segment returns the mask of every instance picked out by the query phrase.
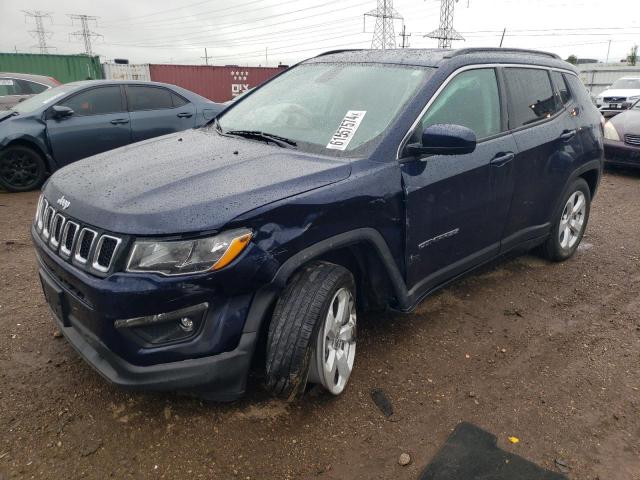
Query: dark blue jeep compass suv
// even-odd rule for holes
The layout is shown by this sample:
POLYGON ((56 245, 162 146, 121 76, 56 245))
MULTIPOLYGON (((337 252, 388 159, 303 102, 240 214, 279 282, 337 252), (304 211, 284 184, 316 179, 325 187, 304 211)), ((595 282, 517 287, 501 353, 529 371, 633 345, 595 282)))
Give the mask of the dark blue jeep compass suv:
POLYGON ((410 312, 423 298, 454 279, 507 252, 537 248, 548 260, 562 261, 573 255, 584 233, 604 162, 601 117, 571 66, 550 53, 520 50, 465 49, 441 50, 337 51, 304 61, 242 97, 205 128, 160 137, 76 162, 54 173, 43 189, 32 230, 44 292, 61 332, 85 359, 110 382, 129 388, 190 391, 211 399, 230 400, 242 395, 254 353, 264 351, 264 384, 274 394, 290 399, 301 396, 308 382, 319 384, 334 394, 343 392, 355 364, 357 314, 378 307, 410 312))

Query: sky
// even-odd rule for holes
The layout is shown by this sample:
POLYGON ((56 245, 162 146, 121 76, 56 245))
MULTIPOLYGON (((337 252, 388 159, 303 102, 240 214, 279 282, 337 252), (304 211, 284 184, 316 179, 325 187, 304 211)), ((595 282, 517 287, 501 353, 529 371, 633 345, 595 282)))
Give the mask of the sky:
MULTIPOLYGON (((339 48, 370 48, 375 20, 362 14, 376 9, 376 0, 58 0, 0 0, 0 52, 38 53, 37 41, 28 31, 35 28, 34 19, 25 16, 23 10, 39 10, 51 14, 43 22, 51 52, 63 54, 83 53, 83 40, 72 35, 81 29, 79 22, 70 18, 68 14, 82 14, 98 17, 89 23, 92 32, 101 35, 92 37, 93 51, 105 61, 126 57, 132 63, 162 63, 205 64, 205 47, 211 65, 233 64, 252 66, 291 64, 327 50, 339 48)), ((532 48, 553 51, 565 58, 572 53, 582 58, 606 59, 609 47, 609 61, 617 61, 625 57, 634 44, 640 44, 640 0, 460 0, 455 5, 454 27, 466 40, 454 42, 453 47, 498 46, 505 27, 504 47, 532 48)), ((400 32, 404 23, 411 48, 436 48, 438 41, 423 36, 438 27, 440 0, 394 0, 393 7, 404 18, 393 21, 397 44, 401 44, 400 32)))

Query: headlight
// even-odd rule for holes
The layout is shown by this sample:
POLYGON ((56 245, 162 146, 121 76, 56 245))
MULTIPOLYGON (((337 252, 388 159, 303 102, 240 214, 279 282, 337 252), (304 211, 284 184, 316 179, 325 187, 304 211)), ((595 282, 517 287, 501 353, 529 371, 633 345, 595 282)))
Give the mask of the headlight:
POLYGON ((608 121, 604 124, 604 134, 605 138, 611 140, 620 141, 619 135, 618 134, 615 128, 611 123, 612 122, 608 121))
POLYGON ((596 105, 600 106, 603 102, 604 98, 603 96, 597 96, 595 100, 596 100, 596 105))
POLYGON ((177 241, 162 241, 140 240, 135 242, 127 263, 127 272, 154 272, 166 275, 176 275, 218 270, 228 265, 242 252, 249 242, 253 233, 247 229, 236 229, 211 237, 191 240, 177 241))

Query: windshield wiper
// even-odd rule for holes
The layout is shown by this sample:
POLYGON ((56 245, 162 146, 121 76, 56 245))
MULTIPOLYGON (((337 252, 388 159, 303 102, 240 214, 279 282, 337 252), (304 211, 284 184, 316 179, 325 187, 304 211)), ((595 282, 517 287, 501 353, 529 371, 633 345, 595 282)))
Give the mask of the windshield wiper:
POLYGON ((230 130, 222 133, 225 134, 239 136, 247 138, 262 139, 268 142, 272 142, 281 147, 285 148, 289 148, 296 147, 297 143, 290 139, 273 134, 267 133, 261 131, 247 130, 230 130))

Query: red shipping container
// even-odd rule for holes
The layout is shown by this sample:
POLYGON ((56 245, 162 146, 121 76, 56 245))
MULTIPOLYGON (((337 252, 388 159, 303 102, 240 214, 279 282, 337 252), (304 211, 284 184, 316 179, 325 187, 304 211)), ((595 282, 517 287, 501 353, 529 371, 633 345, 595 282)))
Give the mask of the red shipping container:
POLYGON ((255 87, 283 71, 284 67, 256 67, 172 65, 149 64, 151 81, 173 84, 182 87, 216 102, 224 102, 230 100, 247 90, 255 87))

